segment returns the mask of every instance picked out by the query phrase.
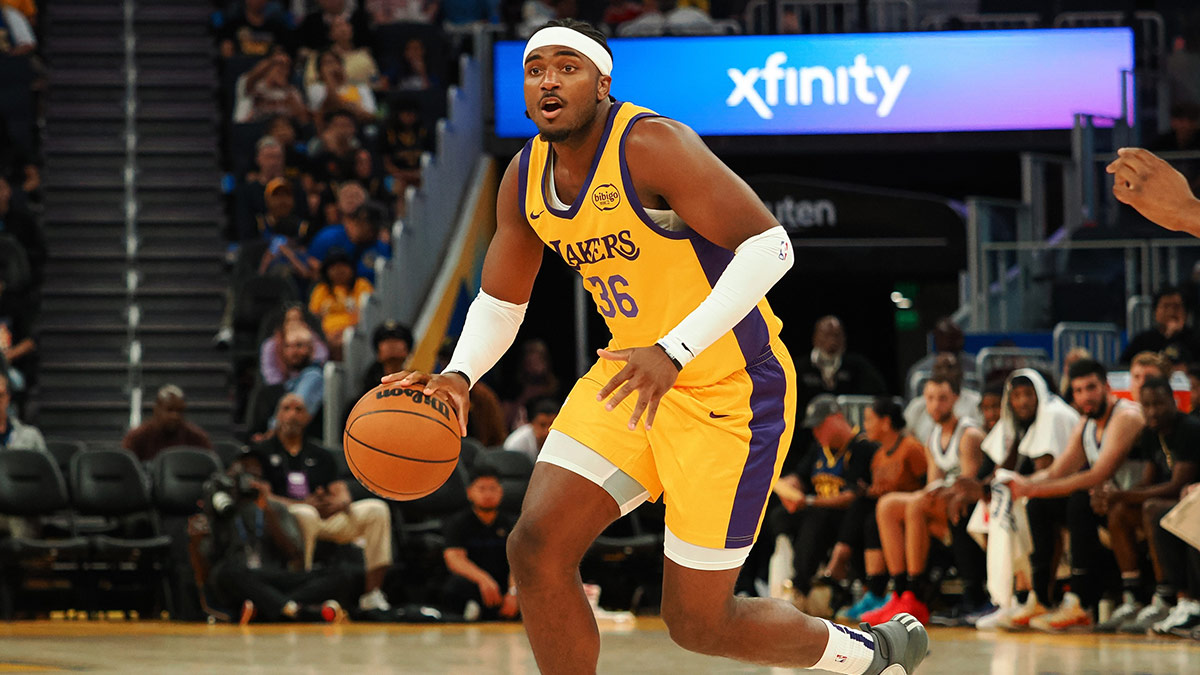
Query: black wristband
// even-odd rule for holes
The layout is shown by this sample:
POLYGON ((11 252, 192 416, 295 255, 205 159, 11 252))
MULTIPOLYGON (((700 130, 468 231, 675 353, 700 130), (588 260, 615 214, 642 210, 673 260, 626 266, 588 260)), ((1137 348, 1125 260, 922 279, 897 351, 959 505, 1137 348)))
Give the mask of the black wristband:
POLYGON ((670 354, 664 346, 658 343, 655 343, 655 346, 659 348, 671 361, 678 371, 681 371, 683 367, 681 363, 674 357, 670 354))
POLYGON ((473 386, 470 378, 464 373, 458 370, 446 370, 441 373, 441 375, 448 375, 452 374, 460 376, 466 383, 469 390, 473 386))

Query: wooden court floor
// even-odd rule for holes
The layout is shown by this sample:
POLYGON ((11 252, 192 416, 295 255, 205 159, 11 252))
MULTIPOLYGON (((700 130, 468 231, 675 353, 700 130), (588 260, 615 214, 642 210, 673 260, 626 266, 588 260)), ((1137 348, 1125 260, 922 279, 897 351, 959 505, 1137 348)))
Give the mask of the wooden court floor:
MULTIPOLYGON (((0 672, 185 673, 321 675, 403 673, 495 674, 532 675, 538 671, 519 625, 431 626, 351 624, 336 626, 215 626, 147 621, 126 623, 117 621, 44 621, 0 624, 0 672)), ((981 634, 969 629, 934 629, 933 652, 917 675, 1086 675, 1109 674, 1146 675, 1200 675, 1200 642, 1123 636, 1072 635, 1068 636, 981 634)), ((683 673, 690 675, 725 673, 756 673, 775 675, 799 671, 755 667, 686 653, 671 643, 660 620, 641 618, 634 625, 602 626, 601 673, 683 673)))

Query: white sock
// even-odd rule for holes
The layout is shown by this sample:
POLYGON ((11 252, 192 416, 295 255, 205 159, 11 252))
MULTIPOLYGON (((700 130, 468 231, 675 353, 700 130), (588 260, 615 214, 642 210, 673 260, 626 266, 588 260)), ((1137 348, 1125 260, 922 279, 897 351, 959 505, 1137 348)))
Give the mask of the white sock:
POLYGON ((827 645, 820 659, 812 668, 850 675, 860 675, 866 672, 873 660, 875 651, 875 638, 870 634, 833 623, 827 620, 821 619, 827 628, 829 633, 827 645))

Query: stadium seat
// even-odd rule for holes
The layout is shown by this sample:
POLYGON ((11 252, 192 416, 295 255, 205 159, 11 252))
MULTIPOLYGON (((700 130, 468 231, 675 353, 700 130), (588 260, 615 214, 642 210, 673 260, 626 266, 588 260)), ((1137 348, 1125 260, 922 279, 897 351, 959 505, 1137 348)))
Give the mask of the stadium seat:
MULTIPOLYGON (((33 518, 65 513, 71 521, 70 505, 65 482, 51 455, 35 450, 14 450, 0 451, 0 514, 21 518, 33 518)), ((0 619, 11 619, 14 611, 14 599, 24 580, 31 573, 20 563, 33 559, 42 561, 42 569, 49 572, 66 571, 78 585, 82 561, 87 553, 89 542, 71 532, 66 537, 50 538, 14 536, 0 540, 0 619)))
POLYGON ((522 478, 526 480, 531 476, 533 469, 533 463, 525 453, 506 450, 484 452, 477 457, 475 463, 476 468, 487 466, 494 469, 502 478, 522 478))
MULTIPOLYGON (((148 480, 136 457, 128 450, 96 450, 77 454, 71 462, 72 501, 78 514, 99 516, 114 520, 118 527, 115 535, 104 533, 88 536, 90 568, 101 576, 107 575, 109 584, 124 580, 140 587, 148 577, 156 577, 154 610, 164 607, 169 611, 173 608, 166 573, 166 558, 172 538, 160 534, 157 514, 153 511, 148 480), (137 568, 132 572, 124 568, 122 564, 135 563, 137 568)), ((95 591, 100 585, 100 577, 91 579, 95 591)))
POLYGON ((68 474, 71 459, 74 455, 87 449, 86 444, 80 441, 58 440, 51 440, 46 442, 47 450, 55 459, 58 469, 63 476, 68 474))
POLYGON ((166 516, 189 516, 201 512, 200 502, 203 492, 203 484, 216 473, 222 471, 218 456, 212 451, 201 448, 182 446, 175 446, 162 451, 151 463, 154 503, 160 514, 166 516))

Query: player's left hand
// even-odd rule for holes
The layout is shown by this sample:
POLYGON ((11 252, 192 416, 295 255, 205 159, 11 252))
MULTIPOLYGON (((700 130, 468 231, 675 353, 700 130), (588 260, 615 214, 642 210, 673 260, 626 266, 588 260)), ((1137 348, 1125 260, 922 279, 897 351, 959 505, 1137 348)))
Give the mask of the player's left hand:
POLYGON ((644 412, 646 416, 645 427, 648 431, 652 426, 660 400, 673 386, 679 373, 672 361, 659 346, 648 346, 611 351, 599 349, 597 354, 603 359, 626 362, 625 366, 607 382, 597 395, 597 401, 603 401, 612 395, 604 407, 611 412, 634 391, 638 391, 638 399, 628 425, 630 430, 635 430, 644 412))

